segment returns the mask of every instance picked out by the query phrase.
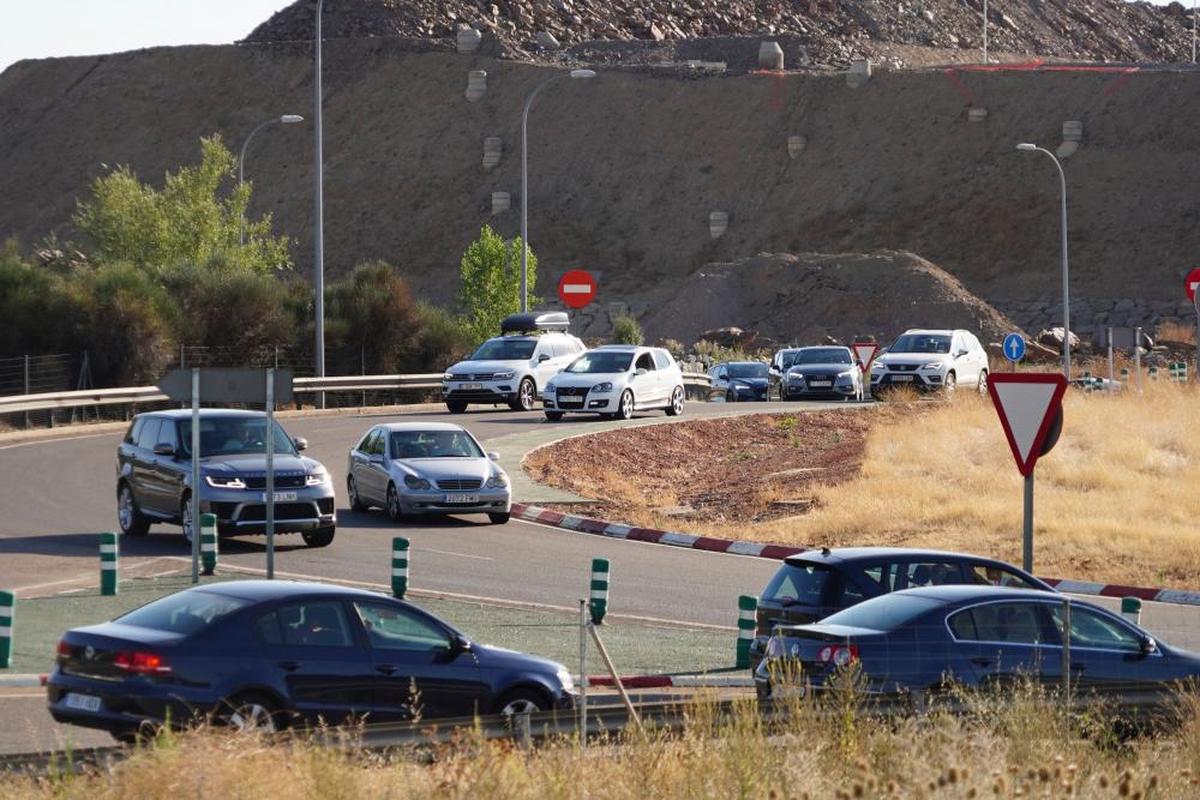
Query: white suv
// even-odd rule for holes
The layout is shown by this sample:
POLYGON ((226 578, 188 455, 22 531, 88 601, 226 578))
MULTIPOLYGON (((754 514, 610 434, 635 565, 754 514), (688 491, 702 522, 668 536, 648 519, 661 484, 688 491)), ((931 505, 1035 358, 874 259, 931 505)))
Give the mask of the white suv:
POLYGON ((559 420, 568 412, 598 413, 603 416, 630 419, 635 411, 662 409, 672 417, 683 413, 685 395, 681 370, 667 350, 629 345, 608 345, 588 351, 576 359, 546 386, 543 401, 547 420, 559 420))
POLYGON ((509 405, 513 410, 532 410, 549 380, 587 349, 579 339, 565 332, 568 325, 567 315, 561 311, 541 314, 520 314, 507 317, 502 324, 503 335, 485 341, 469 359, 453 365, 443 376, 442 389, 448 410, 455 414, 464 412, 469 404, 509 405))
POLYGON ((875 359, 871 371, 871 387, 873 392, 896 386, 907 385, 923 391, 943 390, 949 392, 962 384, 985 392, 989 364, 986 352, 973 334, 965 330, 940 330, 910 329, 899 336, 884 353, 875 359))

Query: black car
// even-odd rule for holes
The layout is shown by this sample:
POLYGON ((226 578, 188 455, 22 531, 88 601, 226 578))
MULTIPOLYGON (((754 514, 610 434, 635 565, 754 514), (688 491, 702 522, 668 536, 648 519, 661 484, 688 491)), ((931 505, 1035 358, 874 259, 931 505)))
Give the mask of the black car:
POLYGON ((272 730, 295 724, 339 723, 352 718, 380 722, 493 713, 512 713, 573 707, 572 678, 563 666, 544 659, 474 643, 450 625, 411 604, 368 591, 319 584, 281 581, 238 581, 197 587, 164 597, 109 622, 67 631, 58 645, 56 665, 47 683, 49 711, 56 721, 109 731, 119 739, 130 739, 144 726, 183 725, 200 717, 272 730))
POLYGON ((751 646, 751 661, 755 665, 762 656, 768 637, 776 625, 812 623, 875 596, 919 586, 953 584, 996 585, 1025 589, 1054 591, 1048 584, 1007 563, 983 557, 959 553, 901 548, 862 547, 813 550, 787 557, 762 592, 757 609, 756 637, 751 646))
POLYGON ((709 371, 711 394, 723 396, 726 402, 757 401, 768 401, 769 367, 765 362, 723 362, 715 365, 709 371))
POLYGON ((787 692, 821 692, 840 667, 858 662, 864 694, 885 698, 930 694, 952 686, 1007 690, 1025 680, 1060 688, 1065 664, 1069 665, 1071 686, 1087 700, 1100 700, 1107 709, 1127 717, 1168 706, 1179 686, 1200 678, 1200 655, 1163 645, 1143 629, 1098 606, 1072 599, 1069 603, 1069 655, 1063 645, 1067 599, 1062 594, 987 586, 959 586, 913 588, 870 599, 811 625, 783 627, 768 643, 767 656, 754 672, 759 699, 769 699, 787 692))

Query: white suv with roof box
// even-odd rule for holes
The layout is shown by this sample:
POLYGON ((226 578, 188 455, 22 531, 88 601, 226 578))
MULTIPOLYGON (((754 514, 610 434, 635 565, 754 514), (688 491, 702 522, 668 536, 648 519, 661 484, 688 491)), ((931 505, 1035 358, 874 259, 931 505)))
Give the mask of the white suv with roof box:
POLYGON ((989 363, 987 354, 975 335, 965 330, 940 330, 910 329, 902 334, 873 362, 871 370, 871 390, 875 392, 903 385, 926 391, 942 390, 950 392, 960 385, 984 392, 986 388, 989 363))
POLYGON ((635 411, 662 409, 671 417, 683 413, 685 395, 681 369, 666 349, 623 345, 608 345, 588 351, 573 361, 546 386, 543 399, 546 419, 559 420, 567 412, 595 413, 607 417, 630 419, 635 411))
POLYGON ((566 313, 552 312, 540 314, 519 314, 508 317, 502 322, 502 335, 485 341, 469 359, 455 364, 443 375, 442 390, 448 410, 455 414, 464 412, 469 404, 509 405, 513 410, 533 410, 548 381, 587 349, 579 339, 567 333, 568 321, 566 313))

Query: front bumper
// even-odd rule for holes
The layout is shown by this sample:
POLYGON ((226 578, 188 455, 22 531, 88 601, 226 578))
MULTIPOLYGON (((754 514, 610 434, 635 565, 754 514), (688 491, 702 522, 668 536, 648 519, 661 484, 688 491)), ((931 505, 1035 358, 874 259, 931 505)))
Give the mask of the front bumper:
MULTIPOLYGON (((298 488, 285 488, 276 490, 277 499, 274 504, 275 532, 282 533, 316 530, 336 525, 335 497, 332 482, 317 486, 298 488)), ((265 494, 262 490, 216 488, 205 486, 201 495, 201 513, 214 513, 217 517, 218 532, 222 535, 253 534, 266 534, 266 513, 265 494)))
POLYGON ((766 401, 768 398, 768 387, 736 386, 732 386, 725 391, 733 393, 737 401, 766 401))
POLYGON ((506 404, 516 400, 518 393, 519 380, 515 378, 498 381, 480 381, 476 382, 454 381, 443 381, 442 386, 443 398, 447 401, 455 400, 469 403, 484 404, 506 404))
POLYGON ((619 408, 619 395, 613 392, 599 393, 590 391, 585 395, 574 395, 546 394, 543 399, 544 410, 568 413, 615 413, 619 408))
POLYGON ((511 513, 511 488, 505 487, 493 489, 481 488, 477 490, 458 492, 448 492, 444 490, 415 490, 406 488, 401 490, 399 497, 403 513, 410 515, 441 515, 483 513, 511 513), (469 495, 475 497, 475 502, 451 502, 446 499, 454 495, 469 495))
POLYGON ((873 391, 882 390, 904 386, 911 387, 919 391, 936 391, 943 388, 943 379, 941 374, 935 372, 905 371, 890 371, 883 373, 873 373, 871 387, 873 391))

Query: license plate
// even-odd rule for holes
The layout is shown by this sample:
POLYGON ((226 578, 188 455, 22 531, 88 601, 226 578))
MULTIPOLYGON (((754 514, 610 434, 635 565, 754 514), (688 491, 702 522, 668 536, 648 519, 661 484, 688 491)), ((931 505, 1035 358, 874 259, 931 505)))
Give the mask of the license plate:
POLYGON ((482 383, 465 383, 460 385, 460 390, 467 391, 473 391, 482 389, 482 383))
POLYGON ((478 496, 471 494, 446 494, 444 502, 448 504, 478 504, 478 496))
MULTIPOLYGON (((279 491, 273 493, 273 499, 275 503, 284 502, 291 502, 297 500, 297 493, 293 491, 279 491)), ((262 498, 265 503, 266 501, 266 493, 263 493, 262 498)))
POLYGON ((101 698, 96 696, 92 696, 74 693, 68 693, 64 699, 63 704, 68 708, 93 712, 98 712, 101 707, 101 698))
POLYGON ((894 382, 910 382, 914 379, 912 375, 892 375, 890 379, 894 382))
POLYGON ((577 407, 583 405, 583 400, 580 398, 565 398, 561 397, 557 400, 560 406, 573 406, 577 407))
POLYGON ((831 381, 810 381, 809 385, 814 388, 829 388, 833 385, 831 381))

